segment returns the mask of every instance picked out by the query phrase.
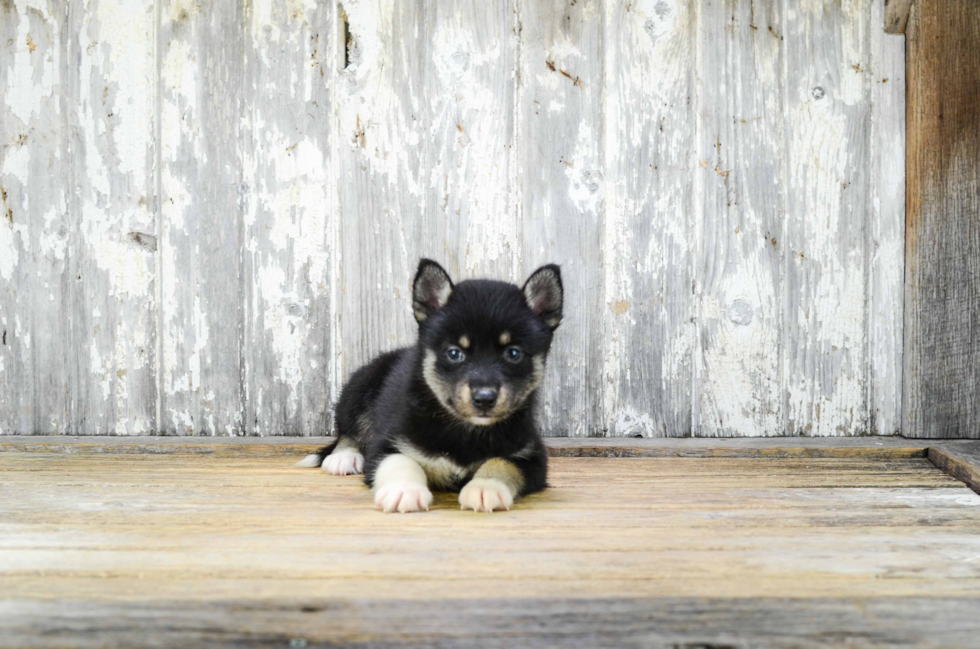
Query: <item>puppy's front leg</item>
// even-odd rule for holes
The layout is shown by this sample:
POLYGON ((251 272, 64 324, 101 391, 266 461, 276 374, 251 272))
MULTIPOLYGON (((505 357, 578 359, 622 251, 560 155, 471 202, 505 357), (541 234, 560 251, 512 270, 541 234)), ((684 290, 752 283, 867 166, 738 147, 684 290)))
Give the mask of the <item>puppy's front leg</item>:
POLYGON ((427 488, 427 480, 425 472, 417 462, 404 454, 397 453, 386 456, 379 464, 374 474, 373 484, 375 506, 387 513, 396 512, 405 513, 428 510, 433 498, 431 491, 427 488))
POLYGON ((497 510, 510 509, 514 500, 522 491, 525 485, 524 473, 512 462, 501 458, 493 458, 484 463, 460 492, 459 501, 462 509, 470 509, 477 511, 491 512, 497 510))

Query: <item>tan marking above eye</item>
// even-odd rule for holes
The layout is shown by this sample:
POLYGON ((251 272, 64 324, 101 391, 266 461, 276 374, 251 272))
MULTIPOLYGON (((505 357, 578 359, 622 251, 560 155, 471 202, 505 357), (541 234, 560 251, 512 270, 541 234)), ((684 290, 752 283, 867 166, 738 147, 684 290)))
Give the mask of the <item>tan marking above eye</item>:
POLYGON ((512 340, 511 336, 509 332, 506 331, 500 334, 499 341, 499 345, 506 345, 510 344, 512 340))
POLYGON ((465 334, 459 338, 459 344, 462 348, 467 349, 470 347, 470 339, 465 334))

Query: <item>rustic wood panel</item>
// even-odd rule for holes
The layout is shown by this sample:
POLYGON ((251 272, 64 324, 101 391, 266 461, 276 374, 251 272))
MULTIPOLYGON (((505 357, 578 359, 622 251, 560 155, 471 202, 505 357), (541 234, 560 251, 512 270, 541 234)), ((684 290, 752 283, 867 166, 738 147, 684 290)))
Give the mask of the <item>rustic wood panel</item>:
MULTIPOLYGON (((886 33, 895 34, 905 34, 913 0, 885 0, 884 5, 884 29, 886 33)), ((879 22, 876 20, 872 22, 872 27, 879 22)), ((876 9, 881 6, 881 3, 877 3, 876 9)))
POLYGON ((783 313, 785 246, 779 243, 784 237, 787 199, 786 164, 786 42, 783 3, 769 1, 745 2, 705 0, 699 6, 698 56, 703 63, 699 77, 697 172, 702 201, 698 207, 696 274, 698 300, 695 399, 694 409, 697 432, 703 436, 764 435, 785 432, 784 388, 794 377, 783 377, 783 313))
POLYGON ((339 396, 333 371, 337 325, 334 283, 339 258, 333 100, 338 45, 335 4, 311 2, 286 4, 265 0, 248 3, 243 100, 243 159, 245 182, 243 273, 245 279, 243 344, 245 417, 244 432, 254 435, 326 434, 331 428, 331 402, 339 396))
POLYGON ((980 118, 977 108, 980 98, 980 5, 974 2, 955 1, 941 4, 914 2, 908 29, 908 91, 907 224, 905 294, 906 305, 903 429, 907 435, 932 438, 951 437, 980 438, 980 404, 976 398, 980 385, 980 249, 980 118))
POLYGON ((409 248, 422 255, 443 261, 453 278, 495 277, 523 284, 521 225, 518 210, 515 111, 517 81, 518 15, 509 3, 474 0, 454 0, 426 4, 417 40, 426 43, 421 68, 423 84, 419 92, 425 109, 417 118, 423 123, 425 151, 424 211, 409 248))
POLYGON ((785 262, 784 332, 784 382, 787 433, 807 435, 844 435, 870 432, 870 387, 866 374, 871 357, 867 336, 870 187, 869 159, 871 104, 870 2, 862 0, 839 5, 803 4, 785 18, 784 33, 770 33, 795 45, 787 51, 787 68, 788 210, 782 235, 773 233, 771 244, 782 251, 785 262))
POLYGON ((980 627, 974 614, 976 599, 915 597, 842 599, 696 598, 461 599, 434 603, 452 612, 451 626, 443 615, 419 615, 419 603, 409 600, 365 601, 298 597, 274 608, 236 598, 209 603, 206 607, 184 602, 121 603, 9 601, 0 603, 0 626, 11 647, 105 647, 109 642, 92 632, 104 630, 107 618, 113 620, 111 641, 128 647, 187 646, 206 644, 212 647, 343 647, 379 649, 417 647, 510 649, 517 642, 525 649, 653 649, 749 647, 767 649, 831 649, 857 637, 868 646, 930 649, 938 645, 969 649, 980 647, 980 627))
POLYGON ((0 433, 323 435, 331 426, 330 408, 346 375, 374 354, 414 339, 408 289, 419 255, 440 259, 457 279, 489 274, 519 282, 541 262, 563 264, 569 306, 550 361, 541 417, 549 435, 855 435, 901 431, 903 319, 903 44, 881 30, 885 7, 870 0, 831 5, 715 0, 394 3, 389 0, 321 3, 86 0, 68 5, 4 3, 0 183, 8 195, 0 236, 0 325, 9 332, 0 357, 0 433))
POLYGON ((427 44, 416 37, 426 7, 420 3, 383 1, 348 3, 342 5, 349 32, 346 61, 338 86, 339 127, 337 136, 341 230, 340 313, 343 333, 339 372, 345 377, 376 354, 412 341, 416 326, 412 315, 410 287, 418 263, 415 234, 421 224, 427 185, 426 130, 426 101, 422 71, 427 61, 427 44))
MULTIPOLYGON (((386 647, 423 632, 417 606, 453 610, 453 625, 425 623, 424 633, 430 646, 448 633, 449 641, 490 614, 461 602, 502 600, 502 611, 519 604, 530 616, 591 601, 593 614, 614 613, 624 597, 645 601, 653 611, 668 605, 675 637, 704 639, 706 614, 735 647, 746 637, 803 638, 797 646, 834 646, 846 632, 885 643, 969 646, 976 609, 959 603, 980 596, 980 571, 968 561, 950 561, 980 552, 980 497, 921 457, 904 459, 840 458, 553 458, 549 490, 519 502, 512 511, 487 515, 460 512, 452 495, 439 494, 432 512, 405 516, 383 515, 371 509, 369 492, 359 479, 292 467, 280 456, 141 455, 21 452, 0 454, 1 516, 5 531, 0 546, 0 633, 28 644, 61 640, 69 629, 96 646, 135 642, 200 631, 190 611, 211 612, 200 632, 211 638, 277 638, 298 607, 307 607, 307 617, 291 632, 314 643, 363 641, 386 647), (770 627, 760 621, 787 609, 800 612, 770 627), (395 625, 410 602, 417 622, 395 625), (113 612, 112 623, 91 627, 98 614, 113 612), (946 621, 942 627, 929 626, 935 614, 946 621), (246 617, 228 617, 231 606, 246 617)), ((526 615, 503 635, 515 647, 530 630, 526 615)), ((574 639, 585 629, 569 622, 568 633, 574 639)), ((274 448, 292 444, 251 444, 242 446, 274 448)))
POLYGON ((964 482, 974 491, 980 494, 980 441, 961 441, 940 444, 928 449, 928 457, 931 462, 948 474, 964 482))
MULTIPOLYGON (((605 432, 617 436, 683 436, 692 432, 691 388, 695 298, 692 290, 695 181, 692 171, 696 125, 695 105, 696 35, 696 6, 687 2, 610 2, 605 3, 606 25, 603 37, 605 97, 604 104, 605 207, 604 244, 603 359, 603 412, 605 432)), ((575 305, 569 311, 569 319, 579 318, 575 305)))
POLYGON ((338 90, 341 236, 343 253, 340 294, 344 341, 338 371, 345 376, 378 352, 412 342, 416 327, 411 311, 410 286, 420 255, 440 260, 456 281, 487 274, 519 282, 520 241, 515 198, 508 191, 514 184, 514 108, 517 20, 505 4, 462 1, 442 3, 352 3, 343 7, 351 36, 338 90))
POLYGON ((606 434, 608 426, 601 397, 606 386, 601 368, 605 360, 604 329, 606 305, 603 270, 605 181, 603 113, 603 38, 604 4, 599 0, 526 0, 517 0, 521 34, 517 100, 519 176, 525 273, 548 262, 560 262, 568 307, 550 356, 540 406, 545 428, 551 434, 581 436, 606 434))
POLYGON ((75 232, 67 209, 71 191, 68 136, 69 128, 69 38, 66 23, 67 2, 52 0, 48 2, 0 2, 0 434, 63 433, 71 430, 71 359, 73 355, 70 310, 77 283, 70 275, 70 258, 75 232))
MULTIPOLYGON (((870 439, 866 437, 828 437, 820 438, 780 437, 772 438, 745 437, 741 438, 549 438, 544 441, 551 457, 702 457, 845 458, 892 459, 926 457, 929 449, 924 443, 892 437, 870 439)), ((193 453, 215 455, 252 456, 302 456, 333 441, 332 436, 298 439, 287 437, 154 437, 132 436, 101 437, 96 439, 65 436, 9 436, 0 440, 0 452, 22 453, 167 454, 193 453)))
POLYGON ((871 64, 868 72, 871 85, 871 174, 870 178, 869 307, 867 323, 871 357, 866 369, 870 391, 870 424, 868 432, 885 435, 897 434, 902 432, 902 412, 905 234, 905 38, 883 34, 877 27, 882 10, 881 2, 871 2, 870 11, 871 64))
POLYGON ((232 434, 244 428, 244 369, 241 351, 243 328, 243 153, 241 124, 244 98, 244 4, 217 1, 161 0, 158 5, 160 55, 159 164, 161 235, 159 241, 159 329, 161 356, 158 428, 168 434, 232 434))
POLYGON ((67 114, 71 123, 71 177, 75 185, 70 202, 71 236, 69 263, 72 291, 68 314, 72 335, 69 361, 71 369, 72 430, 81 433, 142 434, 157 431, 156 293, 157 222, 156 218, 155 139, 157 75, 154 6, 149 2, 112 0, 91 0, 69 3, 68 32, 72 36, 68 70, 71 87, 67 114))

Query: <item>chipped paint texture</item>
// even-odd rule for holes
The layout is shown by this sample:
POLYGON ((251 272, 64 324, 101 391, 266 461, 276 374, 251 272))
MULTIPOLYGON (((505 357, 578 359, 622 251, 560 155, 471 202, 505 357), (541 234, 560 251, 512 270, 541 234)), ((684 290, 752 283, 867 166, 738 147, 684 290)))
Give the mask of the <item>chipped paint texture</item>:
POLYGON ((69 265, 69 249, 76 227, 68 213, 71 193, 69 150, 69 83, 67 61, 71 59, 65 1, 0 2, 0 369, 0 434, 25 433, 63 433, 72 428, 71 388, 76 372, 70 361, 88 350, 73 350, 70 314, 76 289, 69 265))
POLYGON ((881 31, 882 3, 854 0, 841 3, 714 0, 448 2, 217 0, 18 0, 0 3, 0 368, 0 434, 70 432, 78 434, 315 435, 328 433, 341 383, 362 361, 414 338, 409 285, 420 255, 441 260, 455 279, 489 275, 520 282, 541 263, 561 263, 568 301, 547 370, 540 415, 549 434, 636 436, 854 435, 900 431, 904 241, 904 46, 881 31))
POLYGON ((155 258, 152 251, 138 244, 132 233, 156 233, 154 162, 156 75, 153 7, 138 0, 89 0, 69 3, 69 31, 76 36, 70 49, 78 54, 78 68, 67 70, 71 83, 69 118, 71 126, 72 175, 79 187, 68 209, 73 227, 69 255, 73 285, 71 308, 73 346, 89 352, 75 355, 72 388, 72 430, 81 433, 146 434, 156 431, 156 343, 155 258))

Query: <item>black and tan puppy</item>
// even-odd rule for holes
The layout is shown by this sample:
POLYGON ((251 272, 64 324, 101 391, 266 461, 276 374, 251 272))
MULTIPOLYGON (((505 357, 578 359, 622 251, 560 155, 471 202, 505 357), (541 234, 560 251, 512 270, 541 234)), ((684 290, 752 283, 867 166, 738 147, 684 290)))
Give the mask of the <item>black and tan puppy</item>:
POLYGON ((302 460, 300 466, 322 466, 328 473, 343 475, 364 473, 366 483, 373 489, 375 505, 388 513, 427 510, 432 500, 431 490, 458 491, 461 508, 487 512, 510 508, 515 498, 545 488, 547 456, 533 417, 536 390, 540 387, 553 334, 562 318, 563 290, 558 266, 547 265, 534 272, 522 288, 500 281, 470 280, 454 285, 445 270, 433 260, 421 260, 413 285, 413 307, 419 330, 417 345, 383 354, 354 373, 342 391, 336 410, 337 442, 302 460))

